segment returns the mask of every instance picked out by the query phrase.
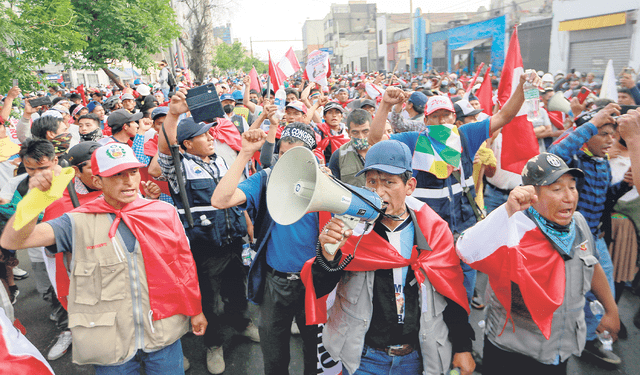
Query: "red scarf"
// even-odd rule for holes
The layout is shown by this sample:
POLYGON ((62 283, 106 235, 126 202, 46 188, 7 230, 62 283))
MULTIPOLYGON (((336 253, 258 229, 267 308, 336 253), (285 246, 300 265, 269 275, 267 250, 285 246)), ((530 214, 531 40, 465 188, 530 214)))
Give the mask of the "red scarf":
MULTIPOLYGON (((430 208, 426 204, 422 203, 418 210, 414 210, 419 227, 415 229, 422 231, 432 251, 424 250, 418 252, 415 245, 410 259, 406 259, 387 241, 373 231, 363 237, 360 242, 355 257, 344 270, 351 271, 371 271, 381 269, 389 269, 410 266, 414 272, 417 282, 422 285, 426 276, 437 292, 459 304, 469 313, 469 307, 463 282, 463 276, 459 258, 454 251, 453 238, 446 222, 442 219, 430 208)), ((306 288, 305 303, 307 324, 318 324, 326 322, 327 316, 326 302, 327 296, 317 298, 314 287, 311 267, 316 258, 312 258, 305 263, 301 273, 302 280, 306 288)), ((351 236, 342 249, 343 255, 353 254, 354 248, 360 237, 351 236)))
POLYGON ((240 134, 238 130, 233 123, 229 120, 225 118, 218 118, 218 124, 210 128, 209 132, 213 138, 227 144, 234 150, 239 152, 241 149, 241 145, 242 139, 240 134))
POLYGON ((114 238, 119 223, 122 219, 140 244, 145 266, 149 291, 150 306, 153 312, 153 320, 159 320, 179 314, 194 316, 202 312, 201 299, 196 268, 182 224, 174 208, 166 203, 139 198, 128 204, 120 210, 115 209, 101 197, 76 208, 73 212, 86 213, 114 213, 116 217, 109 230, 109 237, 114 238))
POLYGON ((351 140, 343 134, 337 135, 333 135, 329 125, 325 123, 318 123, 317 125, 318 129, 322 131, 323 137, 317 144, 316 152, 323 154, 325 149, 330 145, 332 153, 339 149, 343 145, 351 140))

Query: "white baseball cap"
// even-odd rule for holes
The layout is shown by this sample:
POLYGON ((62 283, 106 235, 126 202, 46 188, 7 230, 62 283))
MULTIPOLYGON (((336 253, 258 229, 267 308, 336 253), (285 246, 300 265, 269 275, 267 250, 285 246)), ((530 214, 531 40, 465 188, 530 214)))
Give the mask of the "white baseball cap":
POLYGON ((109 177, 128 169, 145 167, 146 165, 140 162, 135 155, 133 151, 128 145, 120 143, 110 143, 99 148, 94 151, 91 158, 91 162, 92 174, 96 176, 109 177))
POLYGON ((437 110, 443 109, 447 110, 451 112, 455 112, 452 101, 448 97, 444 96, 436 95, 438 96, 432 96, 428 99, 425 113, 427 116, 431 114, 437 110))

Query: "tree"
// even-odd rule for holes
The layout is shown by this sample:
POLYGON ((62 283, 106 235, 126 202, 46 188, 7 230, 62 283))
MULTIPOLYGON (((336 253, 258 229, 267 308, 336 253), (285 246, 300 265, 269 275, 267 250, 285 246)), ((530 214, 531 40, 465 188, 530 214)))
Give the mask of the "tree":
POLYGON ((180 41, 187 51, 189 69, 193 72, 196 81, 202 82, 211 69, 209 61, 211 57, 211 53, 213 46, 213 37, 211 33, 214 21, 214 14, 217 20, 224 19, 231 5, 231 0, 184 0, 180 3, 185 5, 187 12, 185 19, 187 23, 184 32, 180 38, 180 41))
POLYGON ((247 52, 240 42, 235 42, 230 45, 225 43, 218 45, 215 50, 215 55, 212 62, 214 66, 223 72, 242 70, 246 73, 248 73, 254 65, 259 73, 263 73, 267 71, 267 65, 263 63, 254 57, 247 56, 247 52))
MULTIPOLYGON (((71 0, 78 15, 77 25, 87 37, 87 45, 81 52, 82 59, 79 63, 95 69, 102 68, 107 72, 108 65, 116 61, 129 61, 138 68, 145 69, 153 64, 152 56, 162 51, 170 45, 172 40, 179 36, 180 28, 177 23, 175 13, 171 7, 169 0, 71 0)), ((113 80, 114 75, 110 74, 113 80)))
POLYGON ((178 37, 180 30, 168 0, 12 0, 0 4, 0 47, 5 53, 0 53, 0 90, 5 93, 14 78, 18 78, 22 88, 34 88, 33 84, 38 78, 31 74, 40 67, 48 63, 63 64, 68 67, 107 68, 112 62, 127 60, 139 68, 146 69, 153 63, 152 56, 160 52, 170 44, 172 39, 178 37))
POLYGON ((77 25, 77 15, 70 0, 13 0, 8 2, 0 3, 0 92, 7 92, 12 85, 13 79, 18 79, 20 86, 24 88, 35 89, 38 85, 39 77, 34 73, 39 67, 49 62, 66 64, 71 62, 73 54, 79 52, 87 45, 85 35, 77 25))

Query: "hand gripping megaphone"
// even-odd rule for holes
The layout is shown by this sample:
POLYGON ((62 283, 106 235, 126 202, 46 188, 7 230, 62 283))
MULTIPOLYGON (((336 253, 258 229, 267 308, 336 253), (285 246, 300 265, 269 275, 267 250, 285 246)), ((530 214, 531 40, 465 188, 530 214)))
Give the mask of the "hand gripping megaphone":
MULTIPOLYGON (((381 199, 375 192, 345 184, 327 175, 321 171, 314 155, 309 149, 301 146, 290 149, 279 159, 270 174, 266 194, 268 211, 275 222, 281 225, 289 225, 299 221, 307 212, 327 211, 333 213, 344 222, 349 229, 353 229, 361 221, 373 221, 378 217, 381 207, 381 199)), ((337 244, 326 244, 324 249, 333 255, 337 250, 337 244)))

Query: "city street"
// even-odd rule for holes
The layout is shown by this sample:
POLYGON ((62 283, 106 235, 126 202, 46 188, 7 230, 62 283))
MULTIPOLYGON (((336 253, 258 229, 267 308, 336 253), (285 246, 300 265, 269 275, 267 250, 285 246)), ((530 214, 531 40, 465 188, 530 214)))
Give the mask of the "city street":
MULTIPOLYGON (((640 299, 626 290, 619 305, 622 320, 629 330, 628 339, 614 343, 614 349, 624 362, 617 368, 607 369, 596 366, 590 360, 573 358, 569 360, 568 374, 575 375, 638 374, 640 366, 640 331, 633 324, 633 315, 640 304, 640 299)), ((27 329, 27 337, 45 356, 56 337, 55 324, 49 320, 50 306, 39 297, 35 287, 34 276, 28 278, 17 282, 20 289, 20 294, 15 305, 15 315, 27 329)), ((263 374, 262 354, 258 343, 254 343, 243 337, 233 336, 230 330, 225 333, 225 345, 226 375, 263 374)), ((182 339, 184 355, 190 360, 191 368, 186 375, 207 375, 205 360, 206 355, 201 338, 189 334, 182 339)), ((60 375, 94 374, 93 366, 78 366, 71 362, 71 352, 50 363, 55 372, 60 375)), ((295 335, 291 342, 292 356, 289 369, 291 374, 302 374, 301 338, 295 335)), ((476 350, 481 351, 482 335, 478 322, 482 317, 482 311, 472 310, 471 320, 478 339, 473 345, 476 350)), ((26 250, 18 253, 20 267, 32 273, 30 262, 26 250)), ((252 315, 257 316, 255 307, 251 306, 252 315)), ((513 369, 514 374, 518 374, 518 369, 513 369)))

